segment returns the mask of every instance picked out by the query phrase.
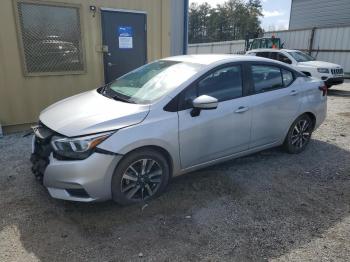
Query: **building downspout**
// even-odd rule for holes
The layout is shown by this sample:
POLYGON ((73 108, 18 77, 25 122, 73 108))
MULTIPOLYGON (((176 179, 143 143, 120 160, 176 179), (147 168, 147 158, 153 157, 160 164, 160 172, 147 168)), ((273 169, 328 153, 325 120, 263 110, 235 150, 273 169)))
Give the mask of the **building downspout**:
POLYGON ((184 28, 183 45, 183 54, 186 55, 188 51, 188 30, 189 10, 189 0, 184 0, 184 28))
POLYGON ((309 46, 308 54, 311 55, 312 55, 313 46, 314 42, 314 39, 316 27, 313 27, 311 31, 311 35, 310 39, 309 46))

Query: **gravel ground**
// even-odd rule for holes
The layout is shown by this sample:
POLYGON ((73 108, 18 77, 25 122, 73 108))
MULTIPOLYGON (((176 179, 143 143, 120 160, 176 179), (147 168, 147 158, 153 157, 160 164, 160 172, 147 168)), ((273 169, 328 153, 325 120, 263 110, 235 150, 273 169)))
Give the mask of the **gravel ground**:
POLYGON ((288 155, 278 148, 235 160, 174 179, 164 195, 145 206, 139 205, 127 207, 121 207, 111 202, 90 204, 74 203, 51 199, 45 189, 36 182, 30 171, 30 138, 23 138, 21 134, 7 136, 0 139, 0 261, 181 261, 349 261, 350 251, 350 83, 331 89, 329 96, 329 111, 327 120, 315 134, 307 150, 300 155, 288 155))

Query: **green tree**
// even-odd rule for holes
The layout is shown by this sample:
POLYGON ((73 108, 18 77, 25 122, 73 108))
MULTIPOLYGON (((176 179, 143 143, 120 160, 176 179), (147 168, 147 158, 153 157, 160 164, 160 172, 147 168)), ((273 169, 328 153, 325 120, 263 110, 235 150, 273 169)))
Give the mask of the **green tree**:
POLYGON ((229 0, 224 3, 215 7, 210 6, 207 2, 201 5, 195 4, 191 4, 189 11, 189 42, 193 43, 225 41, 241 39, 245 39, 247 34, 251 37, 255 37, 262 33, 261 24, 259 18, 262 17, 262 9, 261 0, 249 0, 246 2, 242 0, 229 0))
POLYGON ((194 3, 190 6, 189 10, 190 14, 189 25, 189 31, 191 32, 189 35, 189 41, 195 43, 208 41, 208 23, 212 7, 208 3, 204 3, 200 5, 194 3))

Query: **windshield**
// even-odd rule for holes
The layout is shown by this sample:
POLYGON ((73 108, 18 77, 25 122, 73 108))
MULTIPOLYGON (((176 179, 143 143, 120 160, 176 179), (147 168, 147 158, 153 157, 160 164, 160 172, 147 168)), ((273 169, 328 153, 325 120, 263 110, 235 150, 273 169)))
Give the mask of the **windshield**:
POLYGON ((193 63, 183 62, 165 60, 161 60, 145 65, 121 77, 108 85, 107 89, 109 96, 118 99, 133 103, 142 104, 149 104, 163 97, 170 92, 183 83, 199 71, 202 67, 202 65, 193 63))
POLYGON ((303 62, 314 61, 315 59, 311 56, 302 52, 298 51, 293 51, 291 52, 287 52, 298 62, 303 62))
POLYGON ((253 50, 251 49, 268 48, 280 48, 280 39, 278 38, 264 38, 260 39, 254 39, 251 45, 250 49, 253 50))

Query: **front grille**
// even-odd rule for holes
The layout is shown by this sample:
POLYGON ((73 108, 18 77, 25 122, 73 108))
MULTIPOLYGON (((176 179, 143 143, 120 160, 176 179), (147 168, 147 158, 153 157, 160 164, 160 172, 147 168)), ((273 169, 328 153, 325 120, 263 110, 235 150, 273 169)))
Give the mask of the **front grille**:
POLYGON ((34 147, 34 151, 32 154, 30 159, 33 165, 32 166, 32 171, 38 180, 42 181, 45 170, 49 163, 49 157, 52 152, 51 141, 52 135, 53 137, 54 132, 42 124, 40 123, 38 126, 34 127, 33 126, 33 130, 35 135, 34 147))
POLYGON ((331 73, 334 75, 342 75, 343 73, 343 69, 339 68, 341 69, 331 69, 331 73))

